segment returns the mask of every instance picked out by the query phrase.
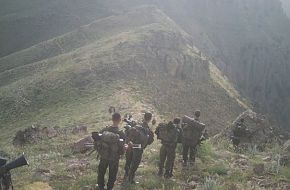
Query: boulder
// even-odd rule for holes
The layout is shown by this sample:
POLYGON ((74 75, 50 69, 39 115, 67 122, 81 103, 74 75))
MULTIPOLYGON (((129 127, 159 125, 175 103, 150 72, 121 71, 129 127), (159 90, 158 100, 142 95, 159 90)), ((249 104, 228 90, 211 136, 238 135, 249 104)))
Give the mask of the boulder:
POLYGON ((72 133, 75 134, 83 133, 87 133, 87 127, 83 125, 79 125, 77 126, 72 129, 72 133))
POLYGON ((32 125, 32 126, 27 128, 23 130, 18 131, 15 136, 13 140, 13 145, 18 146, 22 146, 26 144, 31 144, 36 143, 41 139, 40 132, 41 131, 40 127, 32 125))
POLYGON ((44 136, 45 136, 51 139, 52 138, 57 137, 58 136, 58 132, 55 128, 49 127, 46 127, 42 128, 43 137, 44 136))
POLYGON ((71 147, 73 153, 85 153, 92 148, 89 147, 85 145, 88 144, 95 142, 94 141, 91 136, 87 136, 87 137, 81 139, 72 144, 71 147))

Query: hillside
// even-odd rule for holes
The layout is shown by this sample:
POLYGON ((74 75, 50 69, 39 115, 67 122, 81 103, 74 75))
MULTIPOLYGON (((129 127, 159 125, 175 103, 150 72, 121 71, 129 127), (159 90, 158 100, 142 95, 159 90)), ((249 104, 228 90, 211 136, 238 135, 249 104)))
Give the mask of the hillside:
MULTIPOLYGON (((272 120, 284 128, 288 128, 290 107, 289 96, 290 89, 289 78, 289 71, 290 23, 283 10, 287 10, 287 0, 281 4, 280 0, 273 0, 265 1, 261 0, 253 1, 249 0, 243 1, 239 0, 230 3, 226 0, 219 0, 214 2, 207 0, 198 0, 194 1, 184 0, 177 1, 173 0, 166 1, 156 0, 141 1, 133 0, 116 1, 112 0, 102 1, 94 1, 88 0, 80 2, 63 0, 55 1, 36 1, 31 0, 27 3, 14 2, 6 0, 1 9, 0 30, 1 34, 0 39, 1 48, 0 56, 11 54, 45 40, 56 37, 98 19, 111 15, 119 15, 131 9, 134 10, 136 6, 153 4, 163 11, 168 16, 180 27, 192 37, 192 43, 208 56, 211 61, 226 75, 240 93, 251 101, 257 111, 271 116, 272 120)), ((47 56, 51 56, 60 51, 70 51, 66 49, 61 50, 57 47, 49 47, 58 52, 47 51, 52 54, 33 58, 40 60, 47 56)), ((4 57, 0 65, 14 65, 17 61, 4 57)), ((81 40, 63 46, 71 48, 77 48, 81 40)), ((46 44, 49 45, 53 44, 57 46, 54 42, 46 44)), ((39 52, 42 56, 47 53, 39 52)), ((21 50, 21 54, 26 53, 21 50)))
POLYGON ((69 32, 74 29, 91 22, 97 19, 111 15, 111 14, 108 8, 102 6, 102 1, 92 0, 75 1, 65 0, 31 0, 27 1, 17 0, 12 1, 8 0, 1 0, 0 17, 0 57, 4 56, 31 46, 42 41, 48 40, 59 35, 69 32))
POLYGON ((99 112, 97 104, 108 94, 115 94, 122 90, 129 90, 133 96, 152 105, 162 114, 172 117, 177 114, 192 114, 195 109, 202 109, 205 121, 213 134, 215 133, 247 107, 241 98, 228 81, 213 64, 192 45, 192 39, 161 11, 153 7, 144 7, 119 16, 115 16, 97 21, 80 29, 13 54, 0 60, 3 69, 0 74, 1 82, 0 89, 1 115, 1 125, 7 128, 22 126, 26 126, 32 123, 42 123, 46 125, 67 125, 81 122, 86 124, 96 120, 90 115, 94 110, 99 112), (84 116, 74 116, 80 113, 84 116), (91 110, 86 106, 90 104, 91 110), (126 24, 132 22, 132 26, 126 24), (107 30, 112 24, 111 30, 107 30), (138 91, 139 95, 135 95, 138 91))
MULTIPOLYGON (((289 96, 290 94, 289 71, 290 24, 289 20, 285 15, 279 0, 270 0, 266 2, 262 0, 254 1, 249 0, 243 1, 234 1, 230 3, 226 0, 220 0, 213 2, 209 0, 202 0, 192 1, 186 0, 178 1, 170 0, 165 3, 159 0, 145 1, 154 4, 161 9, 183 29, 192 36, 193 42, 199 49, 207 55, 230 80, 244 97, 250 99, 256 110, 268 115, 281 126, 287 128, 290 121, 288 116, 290 108, 289 96)), ((138 1, 131 0, 127 0, 127 8, 133 5, 138 1)), ((111 1, 106 2, 111 5, 111 1)), ((119 5, 114 6, 119 7, 119 5)))

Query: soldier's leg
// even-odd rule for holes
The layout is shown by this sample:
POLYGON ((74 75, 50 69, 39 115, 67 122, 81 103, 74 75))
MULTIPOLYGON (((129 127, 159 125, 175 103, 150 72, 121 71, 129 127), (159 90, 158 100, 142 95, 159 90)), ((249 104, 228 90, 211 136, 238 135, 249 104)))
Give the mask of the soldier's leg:
POLYGON ((109 165, 108 161, 107 161, 103 159, 101 159, 99 163, 98 170, 98 183, 97 181, 100 190, 104 190, 105 183, 104 179, 106 171, 108 167, 108 163, 109 165))
POLYGON ((143 150, 141 150, 135 149, 137 150, 133 150, 133 155, 131 164, 129 172, 129 179, 128 179, 130 183, 135 183, 134 179, 135 177, 135 173, 137 170, 142 159, 143 150))
POLYGON ((191 146, 190 149, 190 160, 191 162, 195 162, 196 152, 197 151, 196 146, 191 146))
POLYGON ((185 144, 183 144, 183 157, 184 165, 186 165, 188 158, 188 156, 189 146, 185 144))
POLYGON ((167 153, 165 145, 162 145, 160 149, 160 157, 159 168, 158 175, 161 176, 163 175, 163 171, 164 165, 166 159, 167 153))
POLYGON ((109 176, 107 186, 107 190, 112 190, 114 186, 115 181, 116 181, 118 170, 119 165, 119 161, 117 160, 115 161, 111 161, 109 164, 109 176))
POLYGON ((173 172, 174 164, 176 156, 176 145, 172 150, 170 157, 171 162, 170 171, 169 175, 170 173, 170 177, 173 177, 173 172))
POLYGON ((126 155, 125 171, 125 178, 127 178, 129 173, 131 162, 132 164, 133 150, 131 148, 127 150, 126 155))
POLYGON ((165 167, 166 171, 164 177, 168 178, 171 177, 172 177, 173 168, 174 164, 175 156, 175 147, 171 146, 173 147, 168 147, 167 150, 167 156, 166 165, 165 167))

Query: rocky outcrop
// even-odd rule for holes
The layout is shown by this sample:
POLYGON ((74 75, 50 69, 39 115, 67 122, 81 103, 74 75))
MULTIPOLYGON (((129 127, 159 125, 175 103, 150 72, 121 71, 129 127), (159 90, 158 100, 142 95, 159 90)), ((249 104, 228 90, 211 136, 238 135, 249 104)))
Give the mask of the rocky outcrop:
POLYGON ((87 127, 82 125, 78 125, 73 127, 62 128, 56 127, 58 126, 52 127, 43 127, 35 125, 31 125, 33 126, 27 128, 23 130, 19 130, 18 133, 17 131, 13 140, 13 145, 18 146, 23 146, 29 144, 33 144, 37 143, 42 140, 47 139, 49 139, 57 137, 61 135, 74 134, 74 135, 79 134, 86 134, 87 132, 87 127))
POLYGON ((272 126, 268 119, 264 116, 256 113, 251 110, 247 110, 237 117, 237 119, 219 135, 216 136, 215 139, 223 138, 225 137, 229 139, 231 139, 233 135, 233 130, 234 128, 241 119, 244 119, 244 124, 248 131, 244 136, 240 137, 239 138, 240 142, 240 146, 250 147, 255 149, 264 150, 264 149, 267 144, 278 143, 282 145, 284 141, 287 137, 285 137, 287 134, 282 135, 281 131, 276 127, 272 126))
POLYGON ((80 139, 71 145, 71 150, 72 148, 73 153, 84 153, 91 149, 92 148, 86 145, 88 144, 92 144, 94 141, 91 136, 86 136, 88 137, 85 137, 81 139, 80 139))

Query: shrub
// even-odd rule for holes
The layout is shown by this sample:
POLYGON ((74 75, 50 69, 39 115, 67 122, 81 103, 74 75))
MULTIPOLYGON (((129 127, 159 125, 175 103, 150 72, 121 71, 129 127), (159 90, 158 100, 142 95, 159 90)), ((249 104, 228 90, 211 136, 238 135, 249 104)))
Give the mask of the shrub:
POLYGON ((213 150, 212 147, 211 143, 208 141, 204 141, 201 145, 197 147, 197 155, 200 159, 204 161, 211 157, 214 158, 216 157, 216 155, 213 150))
POLYGON ((220 164, 212 166, 213 167, 209 167, 205 170, 209 173, 212 174, 224 175, 227 175, 228 171, 228 170, 221 162, 220 164))

